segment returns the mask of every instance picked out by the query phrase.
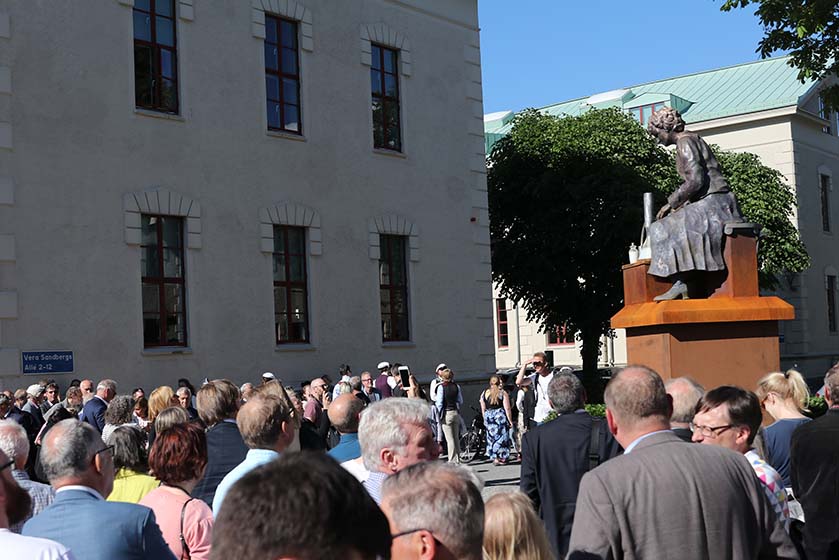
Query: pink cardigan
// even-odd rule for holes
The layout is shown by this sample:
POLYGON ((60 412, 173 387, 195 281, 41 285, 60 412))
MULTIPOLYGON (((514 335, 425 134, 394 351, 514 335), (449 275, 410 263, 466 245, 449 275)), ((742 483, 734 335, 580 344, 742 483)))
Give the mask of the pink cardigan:
MULTIPOLYGON (((153 510, 164 539, 169 546, 176 558, 182 558, 183 553, 180 541, 180 518, 183 504, 190 498, 180 490, 175 488, 161 486, 147 494, 139 503, 153 510)), ((183 532, 192 560, 208 560, 210 555, 213 521, 212 510, 201 499, 193 499, 186 507, 184 514, 183 532)))

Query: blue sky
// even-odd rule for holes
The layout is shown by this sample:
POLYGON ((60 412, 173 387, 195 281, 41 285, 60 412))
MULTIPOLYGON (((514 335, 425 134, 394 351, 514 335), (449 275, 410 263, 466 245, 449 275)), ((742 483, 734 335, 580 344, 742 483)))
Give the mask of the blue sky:
POLYGON ((590 0, 583 2, 568 0, 520 0, 516 2, 497 0, 479 0, 483 75, 484 109, 486 113, 508 109, 517 110, 527 107, 536 107, 654 80, 758 60, 757 46, 763 32, 752 7, 727 13, 718 11, 723 0, 590 0))

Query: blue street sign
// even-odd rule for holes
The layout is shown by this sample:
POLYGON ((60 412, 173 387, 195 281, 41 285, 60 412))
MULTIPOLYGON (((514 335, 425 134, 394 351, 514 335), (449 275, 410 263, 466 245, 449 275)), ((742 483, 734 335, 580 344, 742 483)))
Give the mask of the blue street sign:
POLYGON ((51 374, 72 373, 74 370, 74 359, 72 351, 37 351, 33 352, 21 352, 23 374, 51 374))

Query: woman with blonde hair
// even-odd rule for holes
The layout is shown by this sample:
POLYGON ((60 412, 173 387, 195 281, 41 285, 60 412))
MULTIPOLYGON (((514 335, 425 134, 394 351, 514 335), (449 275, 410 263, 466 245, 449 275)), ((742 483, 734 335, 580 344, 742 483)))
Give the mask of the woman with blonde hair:
POLYGON ((160 386, 152 391, 148 398, 148 422, 153 424, 155 419, 160 412, 166 408, 178 404, 178 402, 172 402, 176 399, 174 391, 170 386, 160 386))
POLYGON ((765 459, 782 477, 786 487, 790 487, 790 446, 792 434, 798 426, 811 420, 804 415, 809 397, 809 389, 802 375, 793 368, 782 373, 778 372, 769 373, 758 381, 756 392, 762 406, 775 421, 763 430, 765 459))
POLYGON ((505 464, 509 458, 511 442, 512 415, 509 396, 503 388, 500 376, 492 375, 489 382, 489 388, 483 392, 480 398, 481 409, 486 429, 486 437, 487 443, 486 452, 488 457, 493 460, 494 465, 505 464))
POLYGON ((520 491, 496 493, 485 504, 484 538, 483 543, 484 560, 554 560, 555 556, 552 552, 543 524, 537 516, 529 499, 520 491))

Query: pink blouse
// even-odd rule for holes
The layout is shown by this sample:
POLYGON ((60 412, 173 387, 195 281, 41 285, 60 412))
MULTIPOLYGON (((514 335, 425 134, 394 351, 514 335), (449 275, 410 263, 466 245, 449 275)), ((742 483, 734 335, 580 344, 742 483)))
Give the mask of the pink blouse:
MULTIPOLYGON (((189 498, 184 492, 176 488, 162 486, 145 495, 139 503, 153 510, 164 539, 177 559, 184 557, 180 539, 180 527, 181 511, 184 504, 189 498)), ((192 560, 208 560, 210 555, 213 521, 212 511, 207 504, 200 499, 193 499, 186 507, 184 514, 183 532, 192 560)))

